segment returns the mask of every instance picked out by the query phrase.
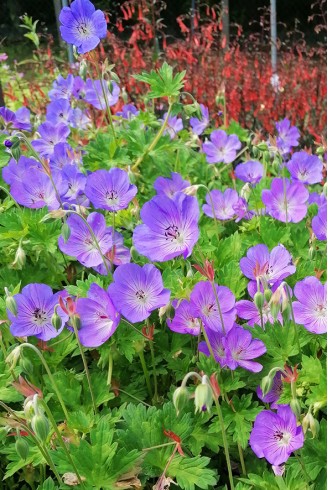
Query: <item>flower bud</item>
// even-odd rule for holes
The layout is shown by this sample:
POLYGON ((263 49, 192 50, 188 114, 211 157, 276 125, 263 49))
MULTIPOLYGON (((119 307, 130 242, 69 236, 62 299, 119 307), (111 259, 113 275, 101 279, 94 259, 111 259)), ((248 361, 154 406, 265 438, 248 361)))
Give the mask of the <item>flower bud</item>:
POLYGON ((268 150, 268 146, 266 142, 262 142, 260 143, 255 147, 257 148, 261 151, 264 152, 262 151, 266 151, 268 150))
POLYGON ((69 239, 71 232, 71 231, 67 223, 65 222, 64 222, 61 229, 61 235, 63 236, 64 242, 67 242, 68 238, 69 239))
POLYGON ((21 349, 20 346, 17 346, 10 352, 5 361, 6 361, 6 363, 10 364, 12 369, 15 367, 19 358, 21 353, 21 349))
POLYGON ((249 183, 245 183, 240 192, 240 196, 247 201, 248 201, 249 198, 251 194, 252 190, 251 185, 249 183))
POLYGON ((300 417, 301 411, 301 407, 299 402, 297 398, 293 398, 290 403, 290 406, 292 410, 298 419, 300 417))
POLYGON ((29 454, 29 445, 27 441, 23 438, 19 436, 16 440, 15 447, 17 453, 21 459, 26 460, 29 454))
POLYGON ((16 252, 14 261, 12 265, 15 268, 21 270, 24 266, 26 262, 26 254, 20 243, 18 247, 16 252))
POLYGON ((261 311, 263 309, 264 303, 264 294, 259 291, 255 293, 254 298, 254 302, 258 310, 261 311))
POLYGON ((270 391, 272 389, 273 383, 273 377, 269 374, 262 379, 261 384, 261 390, 264 398, 270 391))
POLYGON ((6 296, 5 303, 6 307, 12 314, 16 316, 17 314, 17 304, 13 296, 9 294, 6 296))
POLYGON ((33 365, 31 361, 27 358, 25 357, 21 357, 20 361, 20 365, 25 373, 32 374, 33 372, 33 365))
POLYGON ((193 185, 186 187, 182 192, 187 195, 190 196, 194 196, 196 195, 198 190, 201 186, 199 185, 193 185))
POLYGON ((39 439, 43 442, 45 442, 49 434, 49 423, 47 419, 43 414, 39 413, 39 414, 34 415, 31 421, 31 426, 34 432, 39 439))
POLYGON ((202 412, 204 406, 209 411, 211 407, 213 402, 213 395, 212 390, 209 384, 207 376, 203 376, 202 383, 197 386, 195 392, 195 413, 200 412, 202 412))
POLYGON ((264 297, 267 303, 268 302, 271 300, 272 295, 272 291, 269 289, 265 289, 264 292, 264 297))
POLYGON ((33 397, 34 399, 34 395, 31 395, 26 398, 24 402, 23 409, 25 416, 27 420, 31 420, 35 414, 35 409, 34 402, 33 397))
POLYGON ((61 328, 62 324, 62 320, 58 313, 57 312, 57 307, 55 307, 55 310, 51 318, 51 322, 53 327, 58 331, 61 328))
POLYGON ((312 416, 312 420, 310 422, 310 429, 312 433, 314 439, 319 433, 320 431, 320 425, 318 421, 318 420, 313 417, 312 416))
POLYGON ((7 138, 4 142, 5 147, 7 148, 11 148, 13 145, 12 141, 11 141, 8 139, 7 138))
POLYGON ((182 387, 177 388, 174 392, 172 401, 174 406, 176 410, 177 415, 179 415, 180 411, 185 407, 190 398, 188 391, 186 387, 180 386, 182 387))

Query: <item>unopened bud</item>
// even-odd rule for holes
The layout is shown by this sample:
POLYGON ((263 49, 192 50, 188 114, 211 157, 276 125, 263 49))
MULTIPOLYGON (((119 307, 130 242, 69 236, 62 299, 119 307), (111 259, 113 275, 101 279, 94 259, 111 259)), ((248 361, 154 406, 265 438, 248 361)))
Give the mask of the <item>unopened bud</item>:
POLYGON ((186 387, 180 386, 182 387, 177 388, 174 392, 172 401, 174 406, 176 410, 177 415, 179 415, 180 411, 185 407, 190 398, 190 396, 186 387))
POLYGON ((17 346, 10 352, 6 359, 6 363, 10 364, 12 369, 15 367, 20 356, 21 350, 20 346, 17 346))
POLYGON ((258 310, 261 311, 263 309, 264 303, 264 294, 259 291, 255 293, 254 298, 254 302, 258 310))
POLYGON ((240 192, 240 196, 247 201, 248 201, 249 198, 252 191, 251 185, 248 183, 246 183, 242 188, 240 192))
POLYGON ((71 232, 71 231, 67 223, 65 222, 64 222, 61 229, 61 235, 63 236, 64 242, 67 242, 68 238, 69 239, 71 232))
POLYGON ((262 396, 266 396, 268 393, 272 388, 274 380, 274 378, 277 372, 281 370, 281 368, 279 367, 274 367, 276 368, 272 368, 268 374, 268 375, 263 378, 262 379, 260 387, 262 392, 262 396))
POLYGON ((299 402, 297 398, 293 398, 290 403, 290 406, 292 410, 298 419, 300 417, 301 411, 301 407, 299 402))
POLYGON ((310 431, 312 432, 313 438, 317 437, 320 431, 320 425, 318 421, 318 420, 313 417, 312 416, 312 420, 310 422, 310 431))
POLYGON ((264 152, 262 151, 266 151, 268 150, 268 146, 267 143, 263 142, 259 143, 256 147, 257 148, 261 151, 264 152))
POLYGON ((12 265, 15 268, 21 270, 24 266, 26 262, 26 254, 20 243, 18 247, 16 252, 14 261, 12 265))
POLYGON ((196 196, 198 189, 202 186, 200 185, 192 185, 187 187, 181 192, 189 196, 196 196))
POLYGON ((47 419, 43 414, 39 413, 39 414, 34 415, 31 421, 31 426, 34 432, 39 439, 43 442, 45 442, 49 434, 49 423, 47 419))
POLYGON ((27 458, 29 454, 29 445, 27 441, 23 438, 22 437, 18 437, 16 440, 15 447, 17 453, 19 457, 25 461, 27 458))
POLYGON ((290 320, 291 316, 291 305, 289 304, 287 304, 282 311, 283 320, 286 322, 288 322, 290 320))
POLYGON ((17 314, 17 305, 16 301, 12 295, 8 294, 6 297, 5 302, 6 307, 12 314, 16 316, 17 314))
POLYGON ((62 319, 57 312, 57 308, 55 308, 55 310, 51 318, 51 322, 53 327, 58 331, 61 328, 62 324, 62 319))
POLYGON ((272 295, 272 291, 269 289, 265 289, 264 292, 264 297, 267 303, 268 301, 268 304, 271 299, 272 295))
POLYGON ((209 411, 211 407, 213 402, 213 395, 212 390, 209 384, 209 380, 208 380, 207 376, 203 376, 202 383, 197 386, 195 392, 195 400, 194 398, 195 406, 195 413, 200 412, 202 412, 204 406, 209 411))
POLYGON ((31 420, 35 414, 35 410, 34 399, 33 401, 34 396, 32 395, 26 398, 24 402, 23 409, 25 416, 27 420, 31 420))

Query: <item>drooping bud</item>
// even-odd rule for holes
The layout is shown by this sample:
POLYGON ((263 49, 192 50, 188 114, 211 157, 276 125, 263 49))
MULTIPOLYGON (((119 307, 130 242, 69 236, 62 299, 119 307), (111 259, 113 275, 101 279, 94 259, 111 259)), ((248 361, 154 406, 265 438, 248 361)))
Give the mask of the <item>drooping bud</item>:
POLYGON ((264 290, 264 297, 267 303, 268 302, 269 304, 269 300, 270 302, 272 296, 272 292, 271 290, 267 288, 267 289, 264 290))
POLYGON ((274 380, 274 378, 277 372, 281 370, 281 368, 280 367, 276 367, 272 369, 271 369, 267 376, 263 377, 260 385, 262 392, 263 396, 266 396, 268 393, 272 388, 274 380))
POLYGON ((61 235, 63 236, 64 242, 67 242, 68 238, 69 239, 71 232, 71 231, 66 221, 65 221, 62 226, 61 231, 61 235))
POLYGON ((23 409, 25 416, 27 420, 31 420, 35 414, 34 397, 34 395, 31 395, 27 397, 24 402, 23 409))
POLYGON ((180 411, 184 408, 188 401, 189 401, 190 397, 189 393, 186 387, 182 386, 178 388, 174 391, 172 402, 176 410, 177 415, 179 415, 180 411))
POLYGON ((54 310, 54 312, 51 318, 51 322, 53 327, 58 331, 61 328, 62 324, 62 320, 60 316, 58 315, 57 310, 58 305, 57 305, 54 310))
POLYGON ((248 202, 248 200, 251 194, 252 190, 251 185, 248 183, 246 183, 242 188, 240 192, 240 196, 248 202))
POLYGON ((44 415, 44 414, 39 413, 39 414, 34 415, 31 421, 31 426, 34 432, 39 439, 43 442, 45 442, 49 434, 49 423, 47 419, 44 415))
POLYGON ((21 349, 20 346, 16 346, 9 354, 5 361, 11 366, 12 370, 16 365, 21 353, 21 349))
POLYGON ((200 185, 191 185, 182 190, 183 193, 189 196, 196 196, 198 189, 202 186, 200 185))
POLYGON ((264 303, 264 294, 259 291, 257 291, 254 296, 254 302, 258 310, 261 311, 263 309, 264 303))
POLYGON ((26 460, 29 454, 29 445, 27 441, 23 438, 19 436, 16 440, 15 447, 17 453, 21 459, 26 460))
POLYGON ((7 289, 6 290, 6 296, 5 303, 6 307, 12 314, 16 316, 17 314, 17 305, 16 301, 12 295, 11 295, 7 289))
POLYGON ((267 143, 263 142, 262 142, 258 144, 256 148, 257 148, 261 151, 264 152, 262 151, 266 151, 268 150, 268 146, 267 143))
POLYGON ((21 242, 20 242, 16 252, 14 261, 12 264, 13 267, 19 270, 21 270, 24 266, 26 262, 26 254, 24 250, 21 245, 21 242))
POLYGON ((213 402, 213 395, 211 387, 210 387, 208 378, 205 374, 202 379, 202 383, 197 386, 195 392, 195 400, 194 398, 195 406, 195 413, 203 411, 203 407, 206 407, 207 410, 210 410, 211 407, 213 402))
POLYGON ((290 403, 290 406, 292 410, 298 419, 300 417, 301 413, 301 408, 299 400, 297 398, 293 398, 290 403))

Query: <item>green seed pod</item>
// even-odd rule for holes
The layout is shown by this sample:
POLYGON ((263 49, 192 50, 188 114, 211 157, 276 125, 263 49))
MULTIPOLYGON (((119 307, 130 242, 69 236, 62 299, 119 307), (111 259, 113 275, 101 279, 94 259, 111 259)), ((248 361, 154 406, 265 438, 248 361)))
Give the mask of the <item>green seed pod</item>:
POLYGON ((69 238, 71 233, 71 231, 68 225, 65 220, 62 226, 61 231, 63 237, 65 243, 69 238))
POLYGON ((188 401, 190 397, 188 391, 185 387, 178 387, 174 392, 172 401, 177 413, 178 416, 180 412, 183 408, 184 408, 188 401))
POLYGON ((212 390, 208 383, 203 381, 201 385, 200 383, 196 388, 195 393, 195 400, 194 398, 195 406, 195 413, 200 412, 202 412, 204 405, 208 411, 211 407, 213 402, 213 395, 212 390))
POLYGON ((262 293, 258 291, 258 292, 255 293, 254 298, 254 302, 258 310, 261 311, 263 309, 264 303, 264 297, 263 293, 262 293))
POLYGON ((293 398, 290 403, 290 406, 292 410, 298 419, 300 417, 301 413, 301 407, 299 402, 297 398, 293 398))
POLYGON ((13 296, 9 295, 7 295, 5 301, 6 307, 12 314, 16 316, 17 314, 17 304, 13 296))
POLYGON ((39 439, 43 442, 45 442, 49 434, 49 423, 45 416, 41 414, 38 414, 34 415, 31 421, 31 426, 34 432, 39 439))
POLYGON ((267 143, 263 142, 262 142, 258 144, 256 148, 261 151, 264 152, 262 151, 267 151, 268 149, 267 143))
POLYGON ((53 326, 57 331, 61 328, 62 324, 62 320, 55 308, 55 310, 51 318, 51 322, 53 326))
POLYGON ((264 292, 264 297, 267 302, 269 302, 272 296, 272 291, 269 289, 265 289, 264 292))
POLYGON ((19 436, 16 440, 15 447, 17 453, 21 459, 26 460, 29 454, 29 445, 27 441, 23 438, 19 436))

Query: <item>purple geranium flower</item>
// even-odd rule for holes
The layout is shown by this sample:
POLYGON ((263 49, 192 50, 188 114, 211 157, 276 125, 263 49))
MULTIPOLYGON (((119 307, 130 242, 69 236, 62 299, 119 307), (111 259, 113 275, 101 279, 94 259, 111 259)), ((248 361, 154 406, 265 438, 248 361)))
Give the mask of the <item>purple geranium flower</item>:
POLYGON ((276 403, 278 401, 280 397, 283 390, 282 374, 279 370, 275 375, 273 379, 273 383, 271 388, 269 392, 264 396, 262 390, 260 386, 258 386, 256 392, 259 399, 265 403, 271 404, 270 408, 272 409, 276 409, 280 406, 276 403))
POLYGON ((59 307, 57 313, 62 321, 60 328, 57 331, 52 324, 51 320, 56 305, 58 305, 59 297, 65 293, 60 292, 53 294, 52 289, 47 285, 34 283, 26 286, 22 289, 21 293, 14 296, 17 306, 17 315, 14 315, 8 311, 8 316, 11 322, 10 330, 12 334, 17 337, 34 336, 42 340, 47 341, 59 335, 64 326, 65 322, 68 320, 68 316, 59 307))
MULTIPOLYGON (((173 139, 176 135, 177 133, 183 129, 183 123, 182 119, 177 117, 178 116, 170 116, 167 121, 167 125, 164 131, 164 134, 169 134, 170 138, 173 139)), ((163 123, 167 115, 167 113, 163 114, 163 119, 158 120, 163 123)))
MULTIPOLYGON (((210 329, 206 329, 207 336, 213 352, 215 360, 219 363, 221 367, 225 367, 227 364, 227 354, 226 349, 224 343, 224 337, 222 333, 214 331, 210 329)), ((211 354, 206 342, 203 341, 198 344, 198 350, 204 354, 210 358, 211 354)))
POLYGON ((307 202, 309 197, 309 193, 305 186, 298 182, 290 182, 289 180, 281 178, 275 178, 272 181, 270 190, 266 189, 262 191, 262 200, 266 207, 266 210, 269 215, 278 220, 284 222, 291 222, 298 223, 307 215, 307 202))
POLYGON ((86 83, 84 100, 96 108, 100 110, 106 110, 106 103, 110 107, 116 104, 119 98, 120 90, 119 86, 114 81, 110 81, 110 87, 105 79, 101 84, 101 80, 95 80, 87 79, 86 83), (105 91, 105 97, 103 96, 105 91))
POLYGON ((118 267, 115 271, 113 275, 114 282, 109 286, 108 291, 109 295, 118 311, 133 323, 140 322, 149 317, 152 311, 168 304, 170 297, 170 291, 164 288, 160 271, 153 265, 147 264, 142 267, 136 264, 125 264, 118 267))
POLYGON ((242 219, 251 220, 255 214, 255 212, 250 210, 249 210, 247 201, 243 198, 239 196, 237 203, 233 205, 233 209, 235 213, 236 217, 235 221, 236 223, 240 221, 242 219))
POLYGON ((228 135, 224 130, 216 130, 211 133, 210 138, 210 142, 206 141, 202 147, 203 151, 206 155, 207 162, 211 164, 218 163, 223 163, 228 164, 234 161, 236 157, 238 151, 241 147, 241 143, 238 138, 236 134, 228 135))
MULTIPOLYGON (((111 234, 112 244, 111 248, 105 253, 105 258, 107 265, 108 269, 111 269, 112 265, 113 264, 118 266, 124 264, 129 263, 131 259, 130 249, 124 246, 124 241, 123 237, 119 232, 115 231, 113 240, 113 229, 111 226, 109 229, 111 234)), ((103 275, 108 275, 107 269, 103 262, 100 265, 93 267, 97 272, 103 275)))
POLYGON ((59 209, 60 203, 56 191, 57 190, 60 194, 65 193, 67 189, 67 185, 63 180, 61 176, 58 172, 52 172, 53 180, 56 188, 56 190, 49 176, 42 169, 35 167, 26 168, 19 181, 17 178, 11 185, 10 191, 15 200, 20 204, 29 208, 41 208, 47 205, 50 210, 59 209))
POLYGON ((319 209, 318 213, 312 220, 312 229, 314 234, 318 240, 325 241, 327 240, 327 207, 323 204, 319 209))
POLYGON ((20 107, 15 113, 15 119, 16 117, 15 124, 15 128, 19 130, 26 131, 31 131, 32 127, 31 128, 30 118, 31 114, 29 110, 25 107, 20 107))
POLYGON ((301 426, 297 426, 297 420, 295 415, 289 405, 280 405, 276 413, 266 410, 257 415, 252 432, 251 433, 249 442, 252 449, 259 459, 264 457, 271 465, 279 465, 287 461, 291 453, 302 447, 304 443, 304 435, 301 426))
POLYGON ((235 297, 229 288, 215 284, 216 295, 214 293, 212 285, 209 281, 202 282, 196 284, 192 291, 190 296, 191 310, 193 316, 201 319, 206 327, 215 331, 226 333, 233 327, 236 316, 235 301, 235 297), (220 306, 224 327, 223 329, 220 313, 217 302, 220 306))
POLYGON ((132 104, 125 104, 124 106, 123 104, 122 110, 117 112, 116 115, 121 117, 124 119, 129 120, 138 115, 139 114, 139 110, 132 104))
POLYGON ((62 170, 62 174, 63 180, 68 184, 68 189, 65 193, 61 195, 62 201, 73 204, 77 204, 87 206, 89 202, 84 194, 84 191, 86 183, 86 176, 80 172, 77 166, 68 164, 64 166, 62 170))
POLYGON ((209 109, 205 106, 202 104, 200 104, 200 111, 201 109, 202 118, 198 120, 198 117, 191 117, 190 120, 190 124, 192 128, 192 132, 197 135, 201 135, 207 127, 209 124, 209 109))
POLYGON ((120 321, 120 315, 115 309, 111 300, 107 292, 102 289, 98 284, 94 283, 89 287, 88 298, 78 298, 76 306, 76 311, 80 318, 81 326, 78 333, 81 344, 86 347, 98 347, 107 341, 114 333, 120 321))
POLYGON ((72 109, 70 103, 68 99, 56 99, 48 104, 46 114, 46 120, 54 125, 61 123, 68 125, 70 119, 72 115, 72 109))
POLYGON ((321 182, 322 178, 323 164, 321 160, 315 155, 310 155, 304 151, 294 153, 290 161, 288 162, 287 167, 293 179, 300 182, 304 184, 315 184, 321 182))
POLYGON ((258 339, 253 339, 250 332, 242 328, 235 325, 227 334, 224 340, 224 344, 226 351, 227 358, 226 362, 228 367, 234 371, 237 367, 241 367, 255 373, 262 371, 263 366, 257 362, 253 362, 253 359, 261 356, 267 351, 264 343, 258 339))
POLYGON ((53 154, 51 158, 50 159, 50 163, 52 168, 62 169, 65 166, 70 164, 74 164, 74 152, 71 146, 67 143, 59 143, 55 145, 53 154))
POLYGON ((298 146, 299 143, 300 133, 296 126, 292 126, 289 120, 286 118, 281 121, 276 123, 276 128, 278 132, 277 141, 277 146, 280 151, 284 155, 290 152, 292 148, 298 146))
POLYGON ((1 107, 0 108, 0 119, 2 119, 2 121, 5 127, 8 127, 9 125, 14 126, 16 119, 15 113, 9 109, 3 106, 1 107))
POLYGON ((68 75, 66 79, 61 75, 59 75, 53 83, 53 89, 50 90, 48 94, 50 99, 50 100, 61 99, 69 99, 72 95, 74 81, 74 77, 72 74, 68 74, 68 75))
POLYGON ((251 160, 241 164, 237 165, 234 171, 236 177, 244 182, 248 182, 255 185, 262 179, 264 174, 264 170, 263 166, 260 162, 251 160))
POLYGON ((55 146, 59 143, 65 143, 68 136, 70 132, 68 126, 62 123, 55 125, 48 122, 45 122, 38 127, 38 131, 41 137, 40 139, 32 141, 32 145, 35 150, 42 156, 48 158, 53 157, 55 146))
POLYGON ((237 206, 239 198, 238 194, 235 190, 231 189, 227 189, 223 192, 215 189, 210 192, 210 196, 208 193, 206 196, 206 200, 207 204, 203 205, 203 210, 206 215, 214 219, 213 213, 212 202, 214 208, 215 218, 219 220, 226 220, 230 219, 234 217, 236 213, 234 206, 237 206))
POLYGON ((62 25, 60 27, 60 31, 63 38, 67 43, 75 45, 79 54, 84 54, 94 49, 99 43, 102 38, 106 37, 107 31, 107 25, 104 13, 100 10, 96 10, 93 4, 88 0, 74 0, 70 5, 70 7, 65 7, 60 11, 59 19, 62 25))
POLYGON ((268 247, 262 243, 249 248, 247 252, 247 257, 243 257, 240 261, 240 267, 243 274, 248 278, 255 281, 259 281, 272 286, 278 281, 281 281, 296 271, 296 268, 292 261, 291 255, 283 245, 279 245, 273 248, 271 252, 269 252, 268 247))
POLYGON ((192 308, 190 302, 186 300, 182 300, 178 305, 175 310, 175 314, 173 319, 167 319, 167 324, 170 329, 175 332, 183 334, 188 334, 196 336, 200 334, 201 331, 199 319, 193 316, 192 312, 192 308))
POLYGON ((36 168, 42 170, 40 163, 37 160, 23 156, 21 156, 16 164, 16 162, 14 159, 10 159, 8 164, 3 168, 2 173, 3 180, 8 184, 11 185, 16 182, 20 182, 24 180, 27 173, 29 169, 36 168))
POLYGON ((88 175, 85 189, 85 193, 95 207, 112 211, 117 211, 127 208, 130 202, 135 196, 137 192, 137 186, 130 184, 128 173, 127 172, 118 168, 113 168, 108 171, 106 170, 98 170, 88 175))
MULTIPOLYGON (((225 337, 219 332, 214 332, 207 328, 207 335, 213 351, 215 359, 220 363, 221 367, 228 367, 234 371, 238 366, 253 372, 260 372, 263 368, 261 364, 252 361, 253 359, 262 355, 266 352, 266 348, 263 342, 257 339, 252 339, 252 335, 247 331, 235 324, 225 337)), ((199 350, 209 357, 211 354, 205 341, 199 344, 199 350)))
MULTIPOLYGON (((74 215, 69 216, 66 222, 70 229, 70 235, 66 243, 62 236, 59 237, 58 244, 61 251, 68 255, 75 257, 83 266, 90 267, 98 266, 103 260, 97 246, 94 241, 89 229, 80 216, 74 215)), ((107 228, 104 216, 95 212, 88 216, 87 221, 93 232, 98 242, 102 254, 105 254, 109 250, 112 245, 112 239, 110 230, 107 228)))
POLYGON ((316 334, 322 334, 327 332, 327 288, 326 284, 324 285, 315 277, 310 276, 295 284, 294 293, 298 301, 293 302, 293 308, 295 320, 298 324, 302 325, 309 331, 316 334))
POLYGON ((310 192, 308 203, 311 204, 317 204, 319 208, 322 206, 327 206, 327 199, 324 193, 320 194, 319 194, 315 192, 311 193, 310 192))
POLYGON ((190 186, 190 181, 184 180, 180 174, 175 172, 171 172, 171 178, 167 178, 161 176, 156 179, 154 183, 154 188, 158 195, 165 195, 171 198, 177 193, 182 191, 186 188, 190 186))
POLYGON ((140 214, 144 224, 137 226, 134 231, 133 238, 134 245, 138 252, 153 261, 163 262, 181 255, 185 258, 189 256, 199 236, 198 222, 199 216, 198 200, 193 197, 179 193, 171 199, 164 195, 156 196, 149 201, 145 203, 141 210, 140 214))
POLYGON ((69 122, 72 127, 80 130, 84 130, 88 128, 88 127, 92 125, 92 122, 86 111, 84 111, 77 107, 73 109, 70 117, 69 122))

